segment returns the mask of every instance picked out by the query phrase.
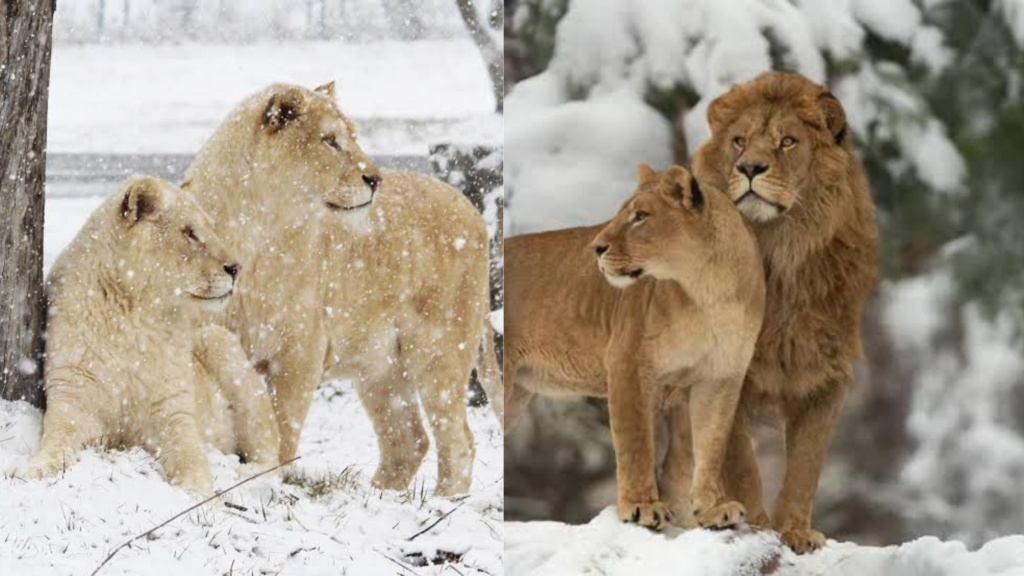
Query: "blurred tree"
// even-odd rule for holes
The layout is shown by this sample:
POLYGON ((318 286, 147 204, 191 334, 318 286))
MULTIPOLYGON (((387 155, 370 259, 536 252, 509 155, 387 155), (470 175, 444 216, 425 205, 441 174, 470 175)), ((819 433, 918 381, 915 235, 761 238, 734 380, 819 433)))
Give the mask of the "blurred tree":
POLYGON ((7 399, 23 399, 40 406, 43 402, 41 380, 42 372, 45 301, 42 269, 47 110, 53 17, 56 0, 4 0, 4 16, 0 20, 0 179, 0 397, 7 399))
POLYGON ((497 112, 503 112, 504 94, 504 62, 502 37, 504 25, 504 8, 501 0, 456 0, 459 12, 473 41, 476 45, 484 61, 491 83, 497 112))

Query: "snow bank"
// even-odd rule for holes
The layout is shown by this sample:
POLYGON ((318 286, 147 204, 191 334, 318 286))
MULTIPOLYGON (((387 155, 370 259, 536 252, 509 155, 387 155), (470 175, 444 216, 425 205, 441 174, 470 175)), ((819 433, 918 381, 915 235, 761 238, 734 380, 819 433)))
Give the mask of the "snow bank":
MULTIPOLYGON (((369 488, 369 478, 378 460, 372 427, 351 385, 338 383, 322 387, 304 428, 299 460, 286 483, 278 477, 258 479, 225 496, 232 508, 220 502, 203 507, 123 550, 101 572, 108 576, 138 574, 150 576, 248 574, 436 574, 440 567, 425 565, 428 561, 449 559, 463 574, 502 574, 503 465, 502 434, 489 407, 470 409, 470 425, 476 437, 477 455, 472 493, 461 501, 428 497, 436 481, 436 459, 433 452, 407 493, 380 492, 369 488), (450 515, 419 537, 412 537, 451 511, 450 515)), ((100 451, 89 449, 60 476, 42 481, 0 480, 0 574, 79 576, 91 572, 112 548, 194 504, 192 497, 162 480, 157 463, 142 450, 100 451)), ((24 404, 0 401, 0 473, 23 462, 35 449, 40 433, 40 413, 24 404)), ((218 490, 237 482, 242 474, 237 458, 209 450, 218 490)))
POLYGON ((505 525, 505 565, 508 576, 566 576, 600 574, 615 576, 670 574, 681 576, 741 576, 767 574, 783 576, 954 576, 1024 575, 1024 535, 996 539, 973 553, 960 542, 942 542, 932 537, 925 537, 903 545, 881 548, 830 541, 825 549, 808 556, 797 556, 787 549, 773 532, 682 530, 673 529, 658 533, 619 522, 613 509, 607 509, 586 525, 574 526, 553 522, 510 522, 505 525))

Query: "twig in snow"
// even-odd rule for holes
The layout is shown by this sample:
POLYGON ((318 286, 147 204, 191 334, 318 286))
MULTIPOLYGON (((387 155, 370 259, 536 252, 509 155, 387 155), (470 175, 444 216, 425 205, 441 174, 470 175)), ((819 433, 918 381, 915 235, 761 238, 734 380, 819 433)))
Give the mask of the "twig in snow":
POLYGON ((446 518, 448 517, 461 507, 465 502, 464 500, 443 515, 434 522, 419 532, 412 536, 407 539, 409 541, 413 540, 427 532, 437 525, 446 518))
POLYGON ((113 549, 95 570, 89 576, 95 576, 119 551, 128 546, 135 541, 150 535, 177 519, 216 499, 242 485, 294 462, 302 457, 296 457, 278 465, 248 477, 181 512, 151 529, 128 540, 113 549))

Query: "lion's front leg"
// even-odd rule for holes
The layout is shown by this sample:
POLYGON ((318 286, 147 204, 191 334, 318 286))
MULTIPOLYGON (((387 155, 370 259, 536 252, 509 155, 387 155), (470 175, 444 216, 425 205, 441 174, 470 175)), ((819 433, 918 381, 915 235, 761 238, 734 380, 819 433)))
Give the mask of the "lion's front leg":
POLYGON ((738 502, 727 500, 721 484, 722 467, 725 460, 733 423, 741 392, 743 379, 739 377, 730 380, 705 382, 694 385, 690 392, 690 414, 694 444, 694 469, 691 490, 691 505, 694 518, 700 526, 708 528, 723 528, 737 525, 746 521, 746 508, 738 502))
POLYGON ((193 353, 199 361, 196 378, 198 386, 202 384, 215 385, 224 394, 236 416, 234 420, 234 447, 248 463, 261 470, 278 464, 280 452, 280 435, 270 395, 249 361, 236 335, 221 326, 208 326, 200 329, 193 353))
POLYGON ((635 523, 658 530, 671 521, 672 516, 666 505, 659 501, 655 475, 654 409, 651 389, 654 383, 645 382, 636 366, 625 360, 613 364, 609 367, 608 394, 611 428, 616 458, 616 475, 618 490, 618 509, 620 520, 635 523))
POLYGON ((788 399, 783 403, 785 422, 786 470, 782 488, 777 499, 773 516, 774 526, 788 546, 799 554, 812 552, 825 545, 825 536, 811 527, 813 501, 817 491, 822 466, 841 411, 846 386, 840 383, 830 385, 808 398, 788 399))
POLYGON ((693 463, 693 444, 688 401, 684 400, 670 409, 668 413, 668 448, 658 480, 658 486, 660 497, 668 506, 674 517, 674 523, 678 526, 688 528, 697 526, 691 515, 690 504, 690 489, 692 481, 693 463))
POLYGON ((296 456, 302 429, 312 401, 313 395, 323 376, 324 359, 326 352, 326 336, 320 335, 311 337, 300 342, 288 342, 289 346, 272 358, 267 360, 267 380, 271 391, 274 411, 280 434, 280 462, 285 462, 292 459, 296 456))

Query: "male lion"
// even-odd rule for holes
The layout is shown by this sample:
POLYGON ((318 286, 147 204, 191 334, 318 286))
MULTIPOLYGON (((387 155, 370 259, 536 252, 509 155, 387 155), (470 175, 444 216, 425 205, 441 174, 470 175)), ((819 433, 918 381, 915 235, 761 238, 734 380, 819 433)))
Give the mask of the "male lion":
MULTIPOLYGON (((752 523, 767 526, 770 521, 762 503, 761 484, 748 430, 748 415, 770 405, 780 405, 784 423, 787 473, 770 522, 792 549, 800 554, 822 547, 825 536, 811 528, 812 507, 823 462, 841 409, 845 389, 852 378, 852 364, 860 353, 860 319, 863 306, 876 281, 876 230, 873 205, 862 169, 852 150, 852 142, 842 106, 830 92, 797 74, 768 72, 714 100, 707 111, 712 137, 697 150, 694 164, 699 180, 724 188, 753 227, 762 254, 767 288, 767 307, 763 326, 749 372, 723 475, 728 493, 746 504, 752 523)), ((684 451, 672 451, 665 469, 677 472, 689 468, 684 451)), ((681 417, 676 428, 687 427, 681 417)))
MULTIPOLYGON (((426 176, 378 169, 359 148, 354 125, 338 110, 332 83, 313 90, 291 85, 276 84, 244 100, 208 140, 187 172, 185 185, 218 223, 218 232, 248 270, 228 311, 227 325, 240 336, 252 362, 267 376, 281 433, 281 460, 294 456, 315 388, 326 378, 351 377, 372 420, 382 457, 372 482, 379 488, 402 489, 412 480, 430 444, 420 418, 417 395, 424 406, 439 448, 438 495, 465 493, 469 488, 475 449, 466 414, 467 382, 483 338, 491 336, 485 320, 488 310, 488 237, 484 222, 468 200, 451 187, 426 176)), ((497 385, 495 358, 483 357, 484 383, 497 385)))
POLYGON ((674 167, 660 175, 643 163, 638 170, 639 184, 635 193, 608 224, 510 238, 506 244, 506 431, 513 426, 535 393, 608 396, 617 465, 619 518, 658 529, 675 514, 692 514, 701 526, 722 527, 741 523, 747 514, 741 504, 726 500, 720 486, 720 471, 744 377, 761 324, 765 294, 757 246, 746 223, 724 193, 706 186, 703 190, 684 168, 674 167), (687 507, 663 499, 680 497, 669 488, 660 493, 655 481, 655 416, 687 394, 694 422, 696 469, 687 507))
POLYGON ((171 481, 202 495, 213 494, 212 475, 202 447, 204 440, 227 452, 237 451, 258 467, 276 465, 279 443, 269 396, 247 360, 237 338, 224 328, 197 325, 207 313, 223 308, 232 293, 239 268, 213 232, 210 220, 187 194, 159 179, 143 177, 130 180, 122 190, 102 203, 54 265, 48 277, 48 346, 44 377, 47 400, 40 451, 15 475, 36 478, 59 471, 83 446, 99 440, 113 446, 140 446, 155 454, 171 481))

